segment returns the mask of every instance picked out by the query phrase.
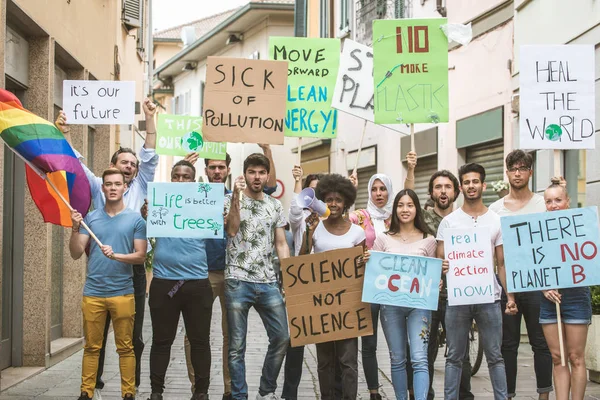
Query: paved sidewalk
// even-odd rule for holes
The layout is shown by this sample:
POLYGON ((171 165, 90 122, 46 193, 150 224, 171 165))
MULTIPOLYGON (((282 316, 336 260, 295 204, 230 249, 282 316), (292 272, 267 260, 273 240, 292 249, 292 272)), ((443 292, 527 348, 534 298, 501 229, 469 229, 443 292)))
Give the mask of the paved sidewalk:
MULTIPOLYGON (((43 400, 76 399, 79 395, 82 350, 71 357, 49 369, 1 393, 0 400, 43 400)), ((249 386, 249 399, 254 399, 256 395, 264 356, 267 349, 268 341, 261 321, 256 312, 252 311, 249 320, 249 331, 246 356, 247 364, 247 379, 249 386)), ((183 349, 183 324, 181 320, 178 334, 171 353, 171 361, 166 379, 166 390, 164 396, 166 400, 188 400, 191 395, 183 349)), ((212 331, 211 335, 212 357, 211 385, 209 395, 214 400, 220 400, 222 395, 221 353, 220 308, 216 301, 213 310, 212 331)), ((537 399, 532 354, 529 345, 522 345, 520 350, 519 361, 518 396, 514 399, 537 399)), ((111 332, 109 339, 104 378, 106 385, 102 393, 102 400, 120 400, 120 381, 118 369, 118 358, 115 350, 114 339, 111 332)), ((305 355, 305 366, 299 394, 299 400, 318 399, 318 384, 316 364, 316 351, 314 346, 308 346, 305 355)), ((384 335, 380 333, 378 350, 379 372, 382 398, 394 399, 394 392, 391 384, 390 363, 384 335)), ((147 400, 150 390, 149 377, 149 355, 151 343, 151 327, 148 309, 147 307, 144 323, 144 338, 146 342, 142 367, 142 383, 136 400, 147 400)), ((477 399, 494 399, 486 365, 484 360, 482 368, 472 380, 472 391, 477 399)), ((436 370, 434 388, 442 399, 444 361, 442 348, 435 366, 436 370)), ((359 370, 359 399, 368 399, 368 393, 361 364, 359 370)), ((600 399, 600 385, 589 383, 585 399, 600 399)), ((283 383, 283 369, 278 382, 278 395, 283 383)))

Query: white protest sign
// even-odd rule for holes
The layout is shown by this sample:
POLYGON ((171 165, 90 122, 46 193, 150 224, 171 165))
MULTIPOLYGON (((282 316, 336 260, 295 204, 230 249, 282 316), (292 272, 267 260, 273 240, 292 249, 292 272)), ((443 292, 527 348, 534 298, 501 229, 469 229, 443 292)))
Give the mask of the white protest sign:
POLYGON ((595 100, 594 45, 556 45, 554 46, 521 46, 520 53, 520 141, 519 148, 535 150, 540 149, 593 149, 595 145, 594 135, 595 129, 595 100))
POLYGON ((447 274, 448 299, 449 305, 460 305, 494 303, 494 293, 495 281, 492 247, 489 230, 485 228, 472 228, 468 229, 444 229, 444 241, 445 259, 449 261, 449 270, 447 274))
MULTIPOLYGON (((373 73, 373 52, 372 48, 348 39, 344 41, 343 49, 340 60, 340 64, 333 96, 332 107, 344 112, 374 123, 374 96, 373 73)), ((393 130, 400 131, 400 125, 382 125, 393 130)))
POLYGON ((68 124, 87 124, 100 125, 123 124, 133 124, 135 119, 135 81, 82 81, 64 80, 63 85, 63 110, 66 114, 68 124))

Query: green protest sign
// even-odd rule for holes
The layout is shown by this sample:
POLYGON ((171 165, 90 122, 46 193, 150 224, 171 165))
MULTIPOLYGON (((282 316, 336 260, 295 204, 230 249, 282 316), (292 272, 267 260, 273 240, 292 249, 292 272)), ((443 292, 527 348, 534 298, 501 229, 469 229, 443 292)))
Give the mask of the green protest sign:
POLYGON ((225 160, 227 143, 206 142, 203 140, 202 129, 202 117, 163 114, 159 114, 157 125, 157 138, 156 153, 160 155, 167 155, 184 156, 191 152, 198 152, 200 158, 205 158, 221 160, 225 160))
POLYGON ((448 122, 449 114, 448 87, 448 40, 440 27, 448 22, 445 18, 427 19, 376 20, 373 23, 373 47, 374 67, 373 76, 375 89, 374 100, 375 123, 380 124, 419 123, 429 123, 448 122))
POLYGON ((270 60, 284 60, 288 62, 287 111, 285 121, 285 136, 296 137, 327 138, 335 138, 337 134, 337 111, 331 107, 333 94, 335 87, 340 57, 340 39, 276 37, 270 37, 270 60))

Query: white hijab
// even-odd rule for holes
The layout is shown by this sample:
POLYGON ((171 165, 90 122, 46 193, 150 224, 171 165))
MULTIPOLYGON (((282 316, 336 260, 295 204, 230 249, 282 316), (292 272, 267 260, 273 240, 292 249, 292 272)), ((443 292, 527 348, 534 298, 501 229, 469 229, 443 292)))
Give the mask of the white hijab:
POLYGON ((375 174, 370 179, 368 185, 368 201, 367 210, 370 215, 374 227, 377 234, 381 233, 385 231, 385 220, 389 218, 392 212, 393 201, 394 197, 393 192, 392 183, 389 177, 384 174, 375 174), (380 208, 375 205, 372 199, 371 192, 375 180, 380 180, 386 188, 388 193, 388 199, 386 204, 384 207, 380 208))

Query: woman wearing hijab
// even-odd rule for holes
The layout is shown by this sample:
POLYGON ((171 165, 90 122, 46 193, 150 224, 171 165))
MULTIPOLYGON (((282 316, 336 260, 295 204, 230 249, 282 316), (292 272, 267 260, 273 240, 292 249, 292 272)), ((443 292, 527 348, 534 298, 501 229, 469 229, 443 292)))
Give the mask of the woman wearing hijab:
MULTIPOLYGON (((366 239, 366 245, 369 250, 373 247, 376 237, 382 234, 389 229, 392 214, 393 192, 391 180, 386 174, 375 174, 370 179, 368 184, 369 198, 367 208, 356 210, 349 215, 349 218, 352 223, 360 226, 365 231, 366 239)), ((371 304, 371 308, 373 323, 373 335, 362 337, 361 342, 363 367, 370 395, 370 400, 382 400, 378 390, 379 386, 378 375, 378 364, 376 356, 377 346, 377 332, 380 304, 371 304)))

